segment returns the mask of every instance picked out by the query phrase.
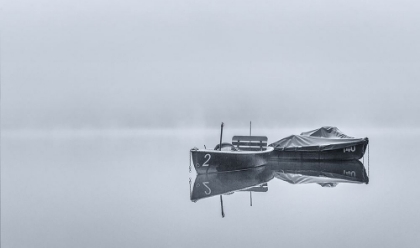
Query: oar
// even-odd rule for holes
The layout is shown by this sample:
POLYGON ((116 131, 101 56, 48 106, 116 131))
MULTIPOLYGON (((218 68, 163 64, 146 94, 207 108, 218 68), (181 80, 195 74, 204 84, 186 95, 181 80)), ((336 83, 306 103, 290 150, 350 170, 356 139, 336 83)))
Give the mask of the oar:
POLYGON ((250 191, 250 206, 252 206, 252 191, 250 191))
POLYGON ((222 144, 222 140, 223 130, 224 123, 222 121, 221 126, 221 131, 220 138, 219 151, 221 151, 222 144))

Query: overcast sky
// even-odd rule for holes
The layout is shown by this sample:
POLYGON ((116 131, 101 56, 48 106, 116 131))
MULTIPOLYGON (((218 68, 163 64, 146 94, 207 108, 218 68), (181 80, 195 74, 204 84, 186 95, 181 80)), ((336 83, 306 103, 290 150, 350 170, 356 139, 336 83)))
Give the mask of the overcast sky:
POLYGON ((235 125, 252 121, 268 127, 287 126, 353 125, 363 127, 420 127, 420 1, 345 1, 341 0, 317 1, 310 0, 294 1, 225 1, 89 1, 71 0, 53 1, 3 0, 1 6, 1 109, 3 128, 122 128, 202 126, 207 127, 218 126, 221 121, 235 125))

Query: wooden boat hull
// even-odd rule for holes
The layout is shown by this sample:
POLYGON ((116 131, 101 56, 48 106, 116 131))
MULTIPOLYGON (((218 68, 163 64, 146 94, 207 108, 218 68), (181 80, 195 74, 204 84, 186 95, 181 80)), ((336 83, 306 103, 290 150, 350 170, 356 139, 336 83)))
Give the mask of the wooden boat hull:
POLYGON ((221 172, 234 171, 257 167, 266 164, 270 156, 270 154, 274 149, 270 147, 263 151, 223 151, 207 150, 203 150, 191 149, 191 155, 193 164, 198 174, 209 173, 221 172))

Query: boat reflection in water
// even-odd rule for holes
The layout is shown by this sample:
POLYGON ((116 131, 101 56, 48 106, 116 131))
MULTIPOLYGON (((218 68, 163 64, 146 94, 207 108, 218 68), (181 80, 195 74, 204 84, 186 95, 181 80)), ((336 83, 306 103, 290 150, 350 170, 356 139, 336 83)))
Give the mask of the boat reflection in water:
POLYGON ((273 160, 262 166, 246 170, 229 172, 201 174, 197 175, 190 195, 191 201, 195 202, 202 199, 220 195, 222 215, 224 218, 223 203, 222 195, 227 195, 239 191, 250 191, 250 201, 252 206, 252 192, 268 192, 268 182, 274 178, 293 184, 301 184, 316 183, 324 187, 334 187, 339 183, 369 184, 369 179, 364 166, 359 160, 339 161, 296 161, 273 160))
POLYGON ((193 189, 191 195, 191 200, 194 202, 201 199, 224 194, 230 194, 237 191, 254 191, 267 192, 267 185, 261 185, 269 181, 273 178, 273 171, 268 166, 261 166, 245 170, 219 173, 198 174, 195 180, 193 189))
POLYGON ((339 183, 363 183, 368 184, 369 179, 364 166, 363 163, 358 160, 350 160, 348 161, 276 161, 266 165, 271 167, 275 178, 294 184, 298 184, 317 183, 324 187, 334 187, 339 183))

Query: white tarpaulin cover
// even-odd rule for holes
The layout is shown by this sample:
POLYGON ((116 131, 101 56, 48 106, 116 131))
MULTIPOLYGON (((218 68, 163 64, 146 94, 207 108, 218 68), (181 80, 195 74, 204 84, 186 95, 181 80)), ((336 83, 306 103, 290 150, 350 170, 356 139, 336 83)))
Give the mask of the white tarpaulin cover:
POLYGON ((347 135, 342 132, 336 127, 325 126, 317 129, 301 133, 302 136, 320 137, 327 138, 354 138, 347 135))
POLYGON ((292 184, 302 184, 317 183, 324 187, 326 186, 329 187, 335 187, 337 183, 362 183, 364 182, 357 181, 356 178, 352 178, 350 177, 346 178, 334 177, 334 174, 331 174, 329 177, 321 175, 319 176, 311 176, 299 174, 286 173, 278 172, 274 172, 274 177, 292 184))
POLYGON ((288 151, 323 151, 328 150, 339 149, 357 145, 362 144, 368 144, 368 138, 353 138, 342 133, 338 128, 334 127, 323 127, 321 128, 306 132, 304 132, 300 135, 291 135, 269 145, 270 146, 274 147, 275 150, 288 151))

